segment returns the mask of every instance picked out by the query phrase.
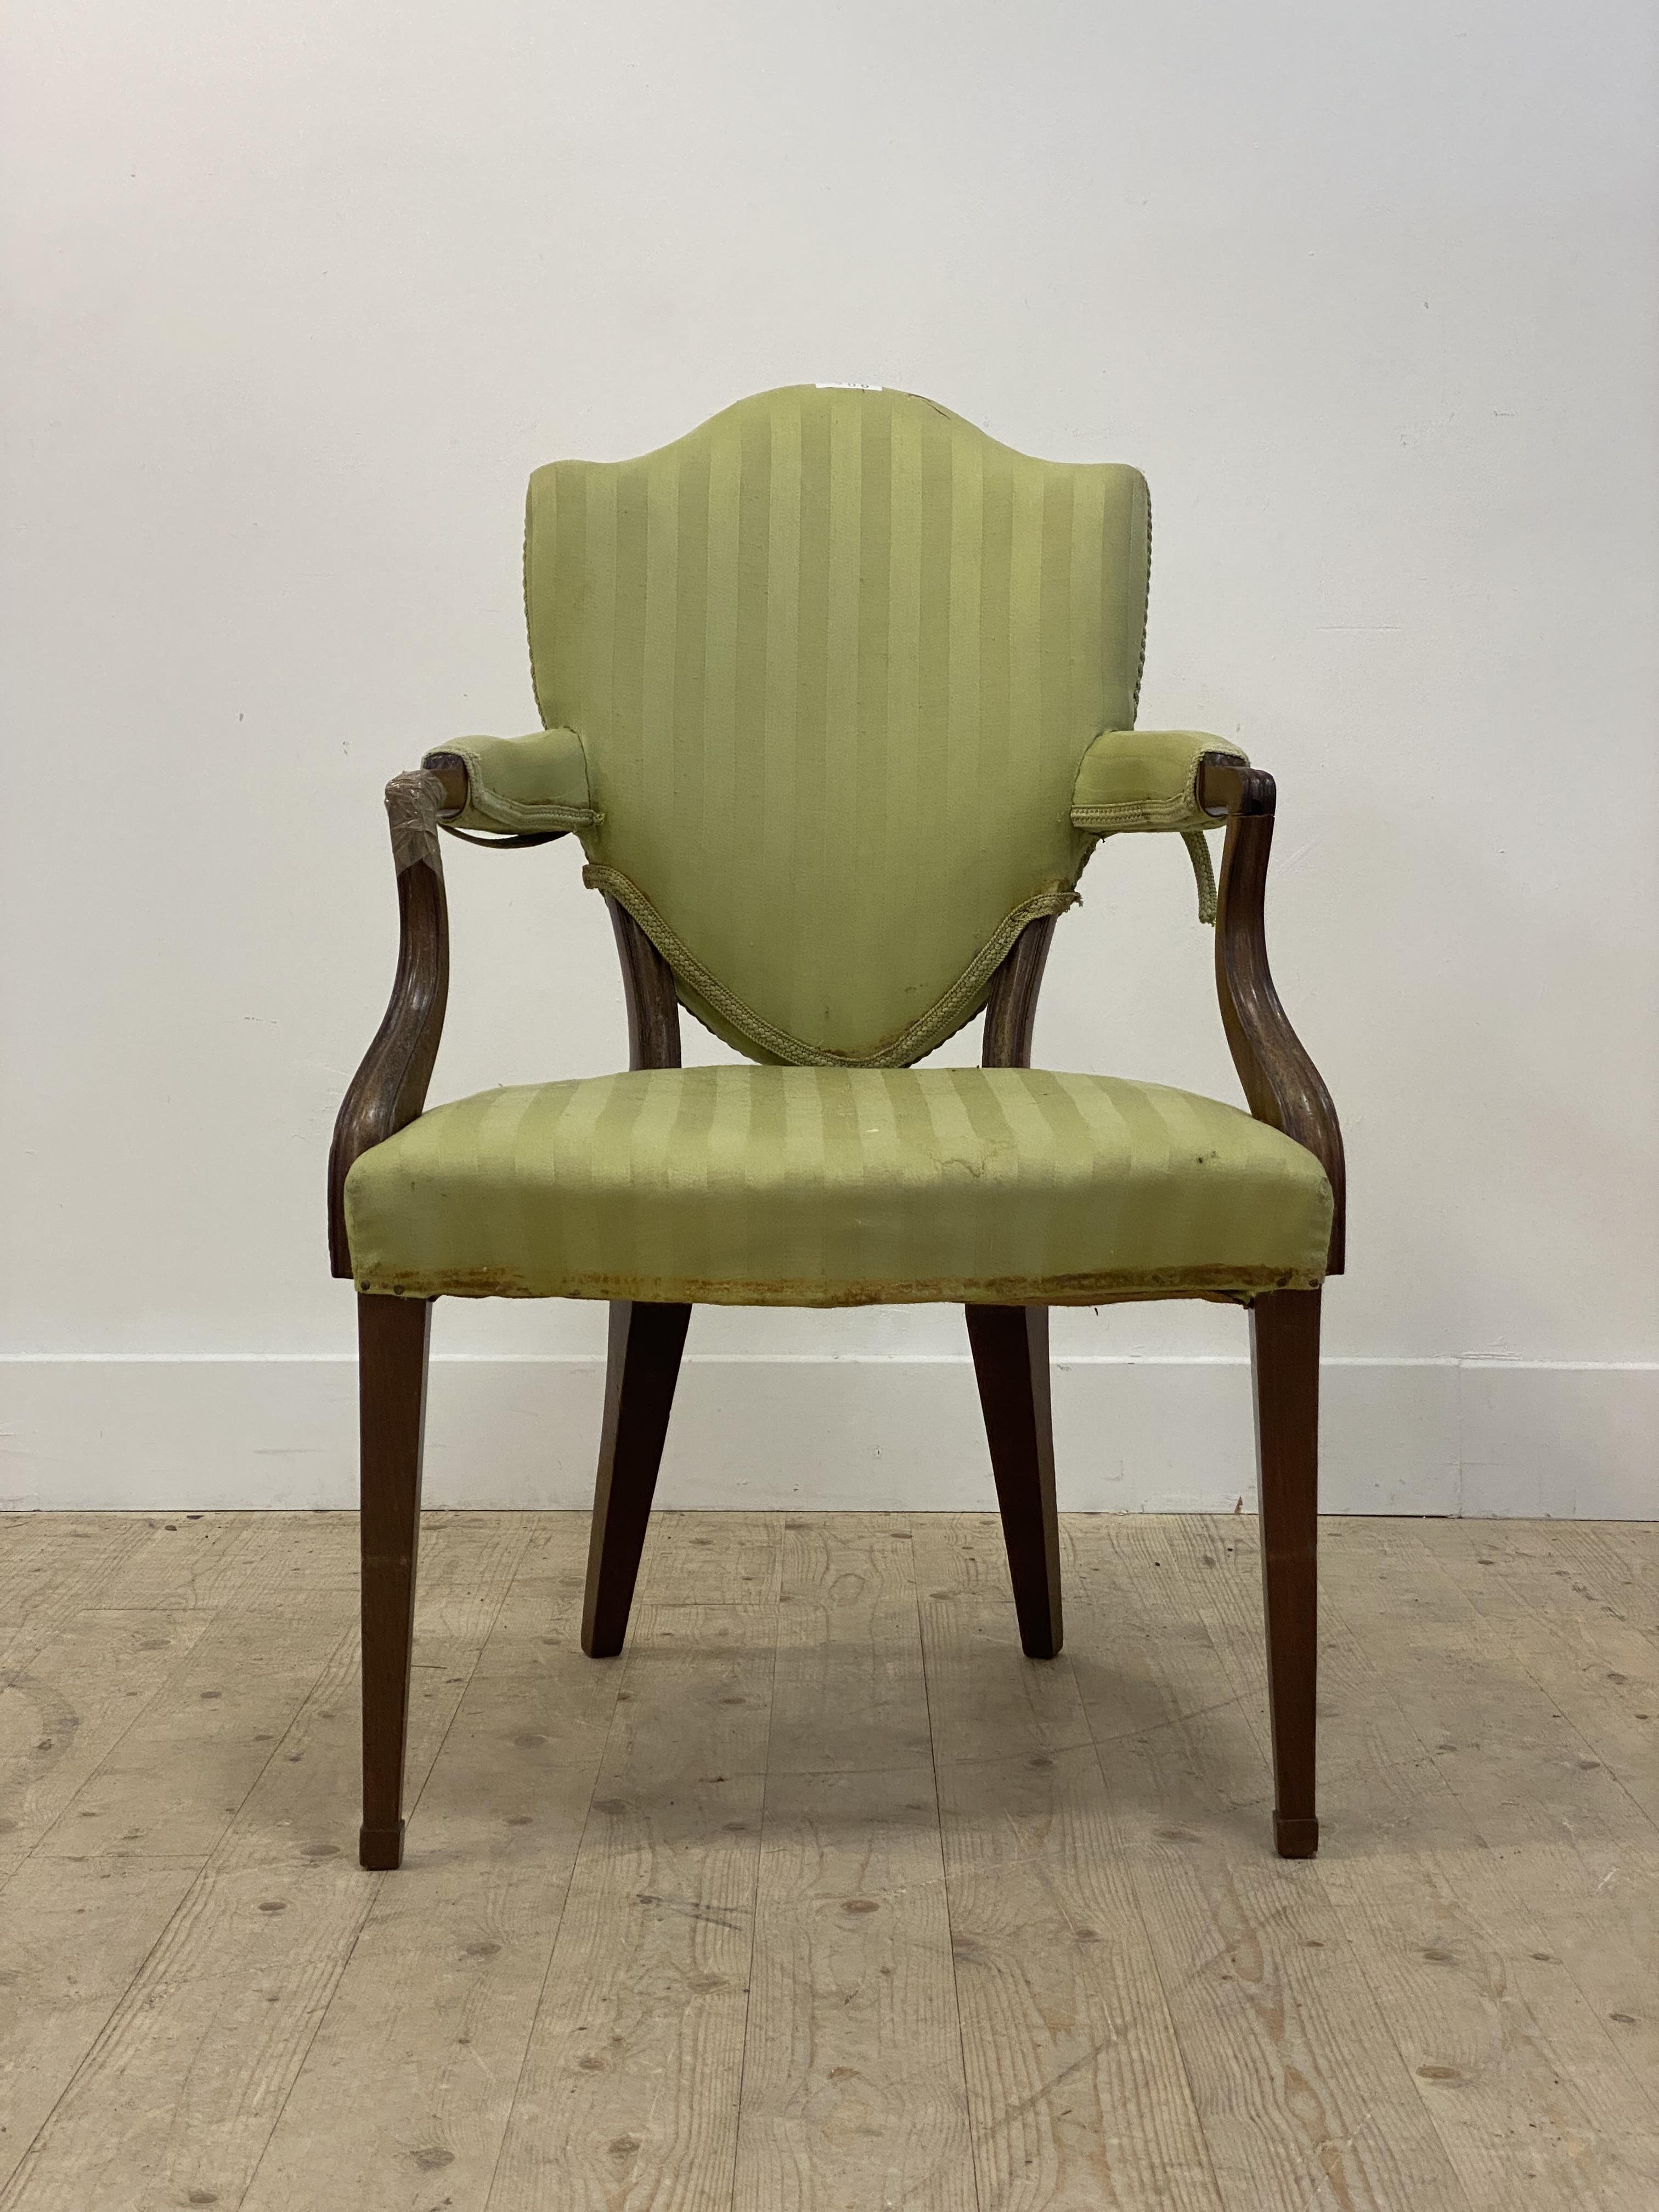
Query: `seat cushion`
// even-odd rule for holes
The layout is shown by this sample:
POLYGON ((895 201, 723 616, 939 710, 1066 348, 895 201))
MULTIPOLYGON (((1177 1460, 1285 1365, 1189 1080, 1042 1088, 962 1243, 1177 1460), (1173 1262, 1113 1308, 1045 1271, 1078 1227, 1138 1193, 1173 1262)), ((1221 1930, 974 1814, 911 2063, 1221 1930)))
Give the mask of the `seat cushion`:
POLYGON ((1332 1196, 1319 1162, 1304 1147, 1235 1108, 1168 1087, 1094 1076, 1018 1070, 868 1070, 706 1066, 499 1089, 432 1109, 356 1162, 344 1190, 354 1275, 360 1291, 403 1296, 548 1296, 803 1307, 929 1302, 1081 1304, 1178 1295, 1232 1299, 1322 1281, 1331 1224, 1332 1196))

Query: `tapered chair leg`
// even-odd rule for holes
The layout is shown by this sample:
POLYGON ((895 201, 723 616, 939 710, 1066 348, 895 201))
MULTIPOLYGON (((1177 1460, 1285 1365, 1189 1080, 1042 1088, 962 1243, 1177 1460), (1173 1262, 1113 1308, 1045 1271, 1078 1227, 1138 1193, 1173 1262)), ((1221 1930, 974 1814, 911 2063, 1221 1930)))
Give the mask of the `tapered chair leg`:
POLYGON ((402 1796, 410 1678, 425 1402, 431 1302, 361 1294, 358 1299, 360 1420, 363 1821, 360 1834, 360 1862, 366 1869, 391 1869, 401 1864, 403 1844, 402 1796))
POLYGON ((1053 1658, 1061 1649, 1063 1629, 1048 1362, 1048 1314, 1046 1307, 969 1305, 964 1309, 996 1486, 1023 1650, 1031 1657, 1053 1658))
POLYGON ((1279 1291, 1257 1299, 1252 1310, 1252 1352, 1257 1429, 1260 1523, 1275 1790, 1274 1842, 1279 1856, 1311 1857, 1319 1847, 1316 1812, 1316 1568, 1319 1364, 1321 1291, 1279 1291))
POLYGON ((623 1643, 691 1309, 689 1304, 619 1301, 611 1304, 605 1401, 581 1632, 581 1649, 594 1657, 617 1656, 623 1643))

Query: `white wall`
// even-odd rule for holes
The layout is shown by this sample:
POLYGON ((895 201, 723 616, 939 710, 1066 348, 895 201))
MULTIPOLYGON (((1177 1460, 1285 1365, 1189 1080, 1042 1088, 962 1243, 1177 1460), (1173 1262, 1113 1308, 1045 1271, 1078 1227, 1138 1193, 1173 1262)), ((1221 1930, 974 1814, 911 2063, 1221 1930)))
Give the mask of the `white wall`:
MULTIPOLYGON (((1028 451, 1141 465, 1158 516, 1145 720, 1237 734, 1281 782, 1272 939, 1282 989, 1344 1112, 1352 1176, 1352 1273, 1327 1297, 1334 1504, 1650 1514, 1659 1330, 1659 900, 1656 900, 1656 30, 1648 0, 1397 0, 1337 8, 1209 1, 631 4, 14 0, 6 34, 0 189, 9 216, 5 903, 4 1498, 27 1504, 315 1503, 349 1496, 350 1292, 325 1272, 321 1172, 333 1109, 385 1000, 395 931, 379 787, 447 735, 532 726, 517 570, 523 479, 544 459, 645 450, 745 392, 797 380, 877 381, 927 392, 1028 451)), ((942 1503, 989 1496, 956 1314, 700 1314, 666 1498, 942 1503)), ((450 848, 456 988, 434 1095, 617 1066, 624 1042, 609 933, 569 844, 509 858, 450 848)), ((1068 1503, 1231 1502, 1250 1481, 1236 1315, 1152 1305, 1056 1322, 1068 1503)), ((1235 1096, 1179 846, 1127 839, 1099 857, 1058 940, 1037 1043, 1051 1064, 1152 1075, 1235 1096)), ((599 1310, 441 1307, 432 1496, 574 1503, 588 1480, 599 1310)))

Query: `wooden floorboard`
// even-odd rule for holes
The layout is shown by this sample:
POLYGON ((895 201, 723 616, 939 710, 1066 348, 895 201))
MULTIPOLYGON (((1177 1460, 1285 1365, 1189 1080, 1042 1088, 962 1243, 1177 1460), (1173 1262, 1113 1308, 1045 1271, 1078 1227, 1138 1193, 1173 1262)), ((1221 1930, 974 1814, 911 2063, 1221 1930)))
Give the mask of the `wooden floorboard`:
MULTIPOLYGON (((1466 1804, 1402 1710, 1419 1662, 1417 1638, 1381 1634, 1367 1645, 1353 1635, 1335 1595, 1370 1606, 1377 1539, 1350 1523, 1327 1528, 1321 1643, 1325 1829, 1318 1881, 1337 1908, 1343 1939, 1377 2002, 1471 2203, 1500 2204, 1523 2185, 1528 2202, 1636 2205, 1659 2199, 1654 2192, 1651 2103, 1620 2030, 1569 1970, 1538 1906, 1559 1881, 1555 1851, 1546 1843, 1486 1848, 1478 1822, 1505 1816, 1502 1787, 1481 1805, 1466 1804)), ((1266 1742, 1253 1527, 1229 1532, 1193 1522, 1164 1534, 1159 1549, 1206 1551, 1225 1571, 1203 1578, 1203 1614, 1244 1693, 1238 1706, 1266 1742)), ((1442 1634, 1462 1620, 1458 1601, 1426 1571, 1380 1607, 1385 1617, 1402 1604, 1434 1616, 1442 1634)), ((1425 1531, 1397 1525, 1388 1532, 1390 1553, 1425 1531)), ((1568 1946, 1582 1973, 1585 1946, 1568 1946)))
POLYGON ((790 1514, 782 1522, 775 1673, 767 1751, 754 1953, 741 2090, 734 2203, 746 2212, 831 2212, 845 2204, 915 2207, 917 2212, 972 2212, 975 2200, 962 2051, 908 1519, 900 1516, 790 1514))
POLYGON ((1224 2205, 1305 2205, 1343 2212, 1407 2205, 1465 2212, 1466 2196, 1316 1862, 1279 1862, 1270 1850, 1264 1689, 1232 1662, 1221 1627, 1233 1603, 1253 1603, 1260 1642, 1259 1597, 1242 1546, 1210 1522, 1136 1519, 1093 1528, 1069 1607, 1074 1640, 1089 1639, 1078 1663, 1107 1788, 1114 1842, 1151 1939, 1224 2205))
POLYGON ((775 1663, 775 1607, 651 1602, 636 1602, 611 1727, 488 2204, 496 2212, 544 2207, 554 2187, 572 2212, 603 2212, 624 2203, 672 2204, 690 2212, 731 2203, 754 1937, 766 1748, 775 1663))
POLYGON ((1222 2203, 1149 1938, 1110 1832, 1106 1795, 1075 1673, 1079 1639, 1055 1662, 1031 1662, 1021 1652, 994 1517, 916 1518, 914 1525, 945 1835, 948 1884, 981 2203, 1010 2212, 1042 2206, 1069 2212, 1106 2203, 1211 2209, 1222 2203))
POLYGON ((1648 1525, 1343 1519, 1321 1525, 1321 1856, 1293 1864, 1273 1858, 1256 1527, 1249 1516, 1068 1516, 1063 1525, 1068 1645, 1053 1663, 1021 1655, 996 1516, 791 1513, 656 1516, 624 1656, 594 1663, 576 1647, 587 1533, 583 1515, 434 1514, 423 1524, 404 1869, 380 1876, 357 1869, 356 1528, 340 1514, 0 1516, 0 2207, 6 2212, 307 2212, 337 2203, 362 2212, 1094 2212, 1653 2211, 1659 2186, 1659 1535, 1648 1525))
POLYGON ((522 1574, 501 1608, 415 1807, 404 1869, 383 1879, 244 2202, 245 2212, 342 2203, 358 2212, 424 2212, 435 2203, 482 2203, 497 2164, 621 1679, 617 1668, 593 1666, 577 1648, 586 1524, 552 1515, 517 1556, 522 1574), (361 2124, 343 2134, 335 2119, 343 2081, 348 2083, 361 2124))

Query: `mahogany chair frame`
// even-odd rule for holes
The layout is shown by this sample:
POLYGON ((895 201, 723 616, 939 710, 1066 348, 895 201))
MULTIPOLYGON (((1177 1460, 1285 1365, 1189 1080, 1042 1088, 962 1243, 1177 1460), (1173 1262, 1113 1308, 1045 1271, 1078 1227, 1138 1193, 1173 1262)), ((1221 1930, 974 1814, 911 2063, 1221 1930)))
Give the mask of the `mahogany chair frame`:
MULTIPOLYGON (((402 1790, 408 1715, 431 1301, 359 1294, 364 1806, 359 1857, 370 1869, 396 1868, 403 1851, 402 1790)), ((1282 1856, 1310 1856, 1318 1848, 1315 1791, 1316 1544, 1320 1290, 1263 1294, 1250 1310, 1277 1849, 1282 1856)), ((1328 1272, 1342 1272, 1346 1232, 1342 1138, 1328 1091, 1291 1027, 1273 982, 1265 942, 1265 896, 1276 800, 1272 775, 1214 753, 1200 768, 1199 804, 1226 828, 1216 926, 1215 975, 1226 1039, 1253 1115, 1306 1146, 1325 1165, 1336 1200, 1328 1272)), ((400 912, 399 955, 390 1005, 338 1114, 328 1172, 332 1271, 351 1276, 342 1201, 353 1161, 422 1112, 441 1030, 448 984, 447 917, 438 830, 466 803, 466 766, 443 755, 386 787, 400 912)), ((964 1308, 1006 1541, 1022 1647, 1034 1660, 1054 1656, 1063 1636, 1046 1306, 964 1308)), ((632 1300, 611 1305, 605 1397, 581 1633, 582 1649, 595 1658, 616 1656, 623 1642, 691 1308, 632 1300)), ((631 1068, 680 1066, 678 1005, 672 969, 630 915, 609 901, 623 978, 631 1068)), ((1028 1067, 1040 987, 1055 923, 1051 916, 1030 922, 996 973, 985 1006, 981 1060, 986 1066, 1028 1067)), ((549 834, 472 841, 514 847, 551 842, 549 834)))

